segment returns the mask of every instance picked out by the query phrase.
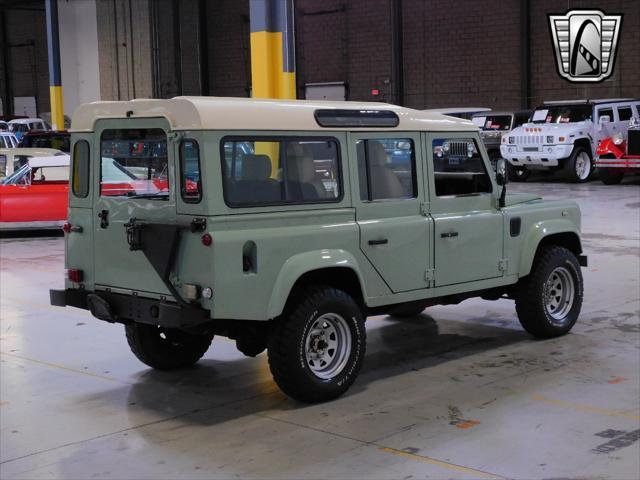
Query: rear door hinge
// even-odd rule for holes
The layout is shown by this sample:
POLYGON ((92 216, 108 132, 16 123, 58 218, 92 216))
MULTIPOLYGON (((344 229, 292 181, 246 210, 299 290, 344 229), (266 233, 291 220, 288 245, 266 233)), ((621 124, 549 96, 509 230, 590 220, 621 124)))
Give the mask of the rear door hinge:
POLYGON ((429 204, 424 202, 421 202, 420 205, 420 214, 423 216, 428 216, 429 212, 429 204))
POLYGON ((435 270, 433 269, 426 269, 425 272, 424 278, 428 288, 429 287, 434 286, 435 280, 435 270))
POLYGON ((499 260, 499 271, 504 272, 506 272, 508 269, 508 259, 507 259, 504 258, 499 260))

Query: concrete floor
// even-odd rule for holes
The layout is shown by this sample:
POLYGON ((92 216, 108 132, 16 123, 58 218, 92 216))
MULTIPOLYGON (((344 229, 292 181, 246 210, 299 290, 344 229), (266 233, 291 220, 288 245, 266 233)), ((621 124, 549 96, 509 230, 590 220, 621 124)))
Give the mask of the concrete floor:
POLYGON ((265 353, 254 359, 242 357, 229 340, 217 339, 198 367, 179 373, 154 372, 137 361, 127 347, 122 327, 104 323, 79 310, 49 307, 47 289, 62 286, 63 238, 1 239, 0 418, 0 478, 341 478, 396 479, 421 478, 640 478, 640 181, 631 179, 619 186, 565 184, 546 180, 510 185, 511 190, 543 193, 548 198, 575 198, 583 207, 584 243, 591 262, 585 272, 585 302, 580 320, 568 337, 537 342, 520 330, 512 302, 471 300, 457 306, 429 308, 420 318, 401 321, 382 316, 368 319, 369 342, 364 371, 348 394, 335 402, 312 406, 298 404, 281 394, 270 378, 265 353))

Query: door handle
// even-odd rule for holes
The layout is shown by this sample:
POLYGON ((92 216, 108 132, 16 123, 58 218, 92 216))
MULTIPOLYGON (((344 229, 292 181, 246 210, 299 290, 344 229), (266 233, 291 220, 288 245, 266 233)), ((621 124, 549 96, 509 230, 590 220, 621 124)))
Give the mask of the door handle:
POLYGON ((375 240, 369 240, 368 243, 370 245, 381 245, 388 244, 388 239, 377 239, 375 240))
POLYGON ((441 234, 441 238, 451 238, 456 237, 459 235, 458 232, 452 231, 450 232, 446 232, 441 234))
POLYGON ((108 210, 100 210, 102 211, 98 213, 98 217, 100 218, 101 222, 100 221, 100 226, 102 229, 106 229, 109 225, 108 220, 108 210))

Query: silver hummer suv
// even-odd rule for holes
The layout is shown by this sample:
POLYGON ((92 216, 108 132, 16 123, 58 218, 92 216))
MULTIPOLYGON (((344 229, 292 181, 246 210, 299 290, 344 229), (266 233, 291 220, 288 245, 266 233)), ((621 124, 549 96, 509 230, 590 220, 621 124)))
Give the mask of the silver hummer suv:
POLYGON ((146 365, 163 370, 189 367, 204 355, 216 334, 234 339, 240 352, 253 357, 266 349, 273 378, 286 394, 306 402, 328 401, 344 393, 354 381, 365 359, 365 318, 375 314, 414 316, 430 305, 458 303, 470 297, 515 299, 517 315, 525 330, 537 337, 554 337, 567 333, 578 319, 584 288, 580 267, 587 264, 581 248, 579 207, 571 201, 546 202, 532 194, 506 195, 503 175, 493 176, 477 127, 470 121, 385 104, 181 97, 173 99, 91 103, 80 107, 73 116, 71 182, 66 240, 66 289, 50 291, 52 305, 86 308, 99 320, 123 324, 132 352, 146 365))

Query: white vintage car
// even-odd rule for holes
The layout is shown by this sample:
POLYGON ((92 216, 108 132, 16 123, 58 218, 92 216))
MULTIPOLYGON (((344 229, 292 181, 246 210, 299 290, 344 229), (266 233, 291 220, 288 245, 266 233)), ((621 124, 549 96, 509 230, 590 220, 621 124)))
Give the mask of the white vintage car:
POLYGON ((594 169, 595 152, 600 140, 619 132, 625 135, 631 116, 637 116, 640 109, 640 99, 606 99, 604 100, 588 100, 548 102, 537 108, 531 117, 531 121, 503 135, 500 149, 502 157, 506 159, 510 177, 517 181, 525 181, 531 170, 550 169, 554 170, 563 169, 571 180, 577 182, 586 182, 594 169))

